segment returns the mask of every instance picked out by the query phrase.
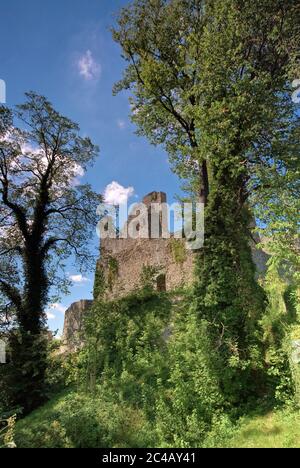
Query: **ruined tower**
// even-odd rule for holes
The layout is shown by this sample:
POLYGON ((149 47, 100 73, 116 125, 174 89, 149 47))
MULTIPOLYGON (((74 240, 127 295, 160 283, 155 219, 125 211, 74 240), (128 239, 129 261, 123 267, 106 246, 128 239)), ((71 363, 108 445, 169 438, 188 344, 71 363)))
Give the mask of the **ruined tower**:
POLYGON ((142 272, 145 267, 150 267, 158 270, 156 287, 160 291, 167 291, 192 283, 193 269, 193 253, 185 249, 185 240, 176 238, 169 232, 168 219, 166 209, 167 197, 165 193, 153 191, 144 197, 141 204, 137 204, 133 212, 129 214, 128 220, 119 237, 114 239, 110 238, 101 239, 101 253, 97 268, 103 268, 108 286, 107 294, 108 298, 116 298, 124 296, 140 287, 142 272), (130 226, 132 236, 126 237, 125 232, 130 226))

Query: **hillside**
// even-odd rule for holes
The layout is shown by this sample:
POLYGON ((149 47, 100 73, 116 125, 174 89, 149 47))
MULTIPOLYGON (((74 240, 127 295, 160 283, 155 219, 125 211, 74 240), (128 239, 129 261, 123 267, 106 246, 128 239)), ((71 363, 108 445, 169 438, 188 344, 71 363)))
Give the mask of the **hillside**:
MULTIPOLYGON (((93 398, 86 395, 70 391, 71 392, 61 394, 23 420, 17 423, 15 439, 18 447, 31 448, 76 448, 86 447, 90 448, 109 447, 129 447, 133 448, 155 446, 156 442, 153 427, 147 423, 141 412, 125 406, 112 405, 98 397, 93 398)), ((276 410, 260 416, 248 416, 240 420, 236 427, 228 422, 226 427, 212 433, 203 444, 207 447, 224 448, 298 448, 300 444, 300 415, 299 410, 291 409, 276 410)))

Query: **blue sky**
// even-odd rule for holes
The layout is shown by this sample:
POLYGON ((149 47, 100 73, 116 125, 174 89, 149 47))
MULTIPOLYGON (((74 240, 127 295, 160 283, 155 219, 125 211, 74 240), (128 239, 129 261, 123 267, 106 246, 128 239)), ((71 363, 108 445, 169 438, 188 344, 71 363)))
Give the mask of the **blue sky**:
MULTIPOLYGON (((134 187, 133 201, 154 190, 162 190, 167 192, 169 201, 173 201, 173 197, 180 192, 178 179, 171 171, 167 160, 167 156, 163 149, 153 147, 145 140, 135 135, 135 129, 129 120, 129 111, 128 96, 121 94, 116 97, 112 97, 112 86, 120 78, 124 65, 119 48, 112 40, 109 28, 113 24, 115 15, 121 7, 127 4, 127 0, 34 0, 1 0, 0 59, 0 78, 5 80, 7 88, 7 103, 10 107, 22 102, 26 91, 33 90, 48 97, 58 111, 80 124, 82 134, 90 136, 95 144, 100 145, 100 155, 93 169, 86 174, 82 181, 89 181, 95 190, 102 193, 111 182, 115 181, 125 188, 134 187)), ((73 284, 70 296, 61 298, 60 302, 50 312, 49 327, 54 330, 62 327, 64 309, 76 300, 91 297, 93 272, 85 280, 73 284)), ((67 273, 79 281, 78 272, 70 262, 67 273)))

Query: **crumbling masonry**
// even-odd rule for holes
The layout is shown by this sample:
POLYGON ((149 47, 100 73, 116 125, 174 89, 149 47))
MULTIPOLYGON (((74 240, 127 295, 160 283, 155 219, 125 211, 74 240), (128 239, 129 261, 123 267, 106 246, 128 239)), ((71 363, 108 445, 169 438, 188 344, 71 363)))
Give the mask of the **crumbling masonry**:
MULTIPOLYGON (((101 254, 97 267, 103 270, 108 287, 107 294, 108 299, 118 298, 127 295, 140 287, 143 269, 148 266, 157 269, 156 286, 158 290, 171 291, 178 288, 191 285, 193 280, 193 269, 195 251, 187 249, 185 239, 176 239, 173 234, 168 233, 170 238, 164 238, 168 227, 166 220, 160 216, 160 238, 151 238, 151 231, 148 238, 114 238, 105 238, 101 240, 101 254)), ((166 194, 162 192, 153 192, 144 197, 143 204, 148 208, 148 226, 151 226, 151 204, 161 205, 167 202, 166 194)), ((265 269, 266 255, 253 248, 253 256, 259 274, 265 269)), ((133 221, 136 214, 129 216, 128 223, 133 221)), ((137 232, 141 227, 139 221, 136 225, 137 232)), ((161 213, 162 209, 157 211, 161 213)))
MULTIPOLYGON (((142 274, 145 267, 150 267, 157 270, 156 287, 160 290, 170 291, 185 285, 191 284, 193 275, 193 251, 185 249, 185 239, 175 239, 173 234, 169 234, 169 238, 164 238, 161 234, 165 234, 168 228, 160 217, 159 224, 159 238, 151 238, 151 234, 149 231, 149 238, 140 238, 137 233, 137 239, 129 238, 105 238, 101 240, 101 253, 97 268, 102 268, 108 285, 107 294, 107 298, 116 298, 124 296, 140 287, 142 274)), ((166 194, 162 192, 153 192, 144 197, 142 203, 148 208, 148 226, 151 227, 151 204, 162 204, 167 202, 166 194)), ((135 216, 130 214, 128 223, 133 221, 135 216)), ((139 221, 136 225, 136 230, 141 229, 139 221)))

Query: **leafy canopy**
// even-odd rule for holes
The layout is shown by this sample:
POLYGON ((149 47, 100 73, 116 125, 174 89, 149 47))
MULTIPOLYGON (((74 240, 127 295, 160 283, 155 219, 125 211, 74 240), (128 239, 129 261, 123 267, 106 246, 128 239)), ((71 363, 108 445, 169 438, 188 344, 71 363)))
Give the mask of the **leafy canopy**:
POLYGON ((29 287, 29 273, 32 273, 34 257, 38 258, 45 275, 43 287, 47 291, 52 287, 58 286, 62 291, 64 276, 60 277, 60 267, 63 272, 64 260, 74 253, 81 269, 93 260, 88 248, 88 242, 93 233, 92 226, 96 224, 96 206, 100 197, 93 192, 88 184, 81 185, 79 180, 98 153, 98 149, 89 139, 80 137, 78 125, 58 113, 47 99, 32 92, 26 95, 26 102, 13 112, 5 107, 0 107, 0 258, 0 293, 3 303, 9 301, 15 308, 21 308, 25 293, 29 287))

